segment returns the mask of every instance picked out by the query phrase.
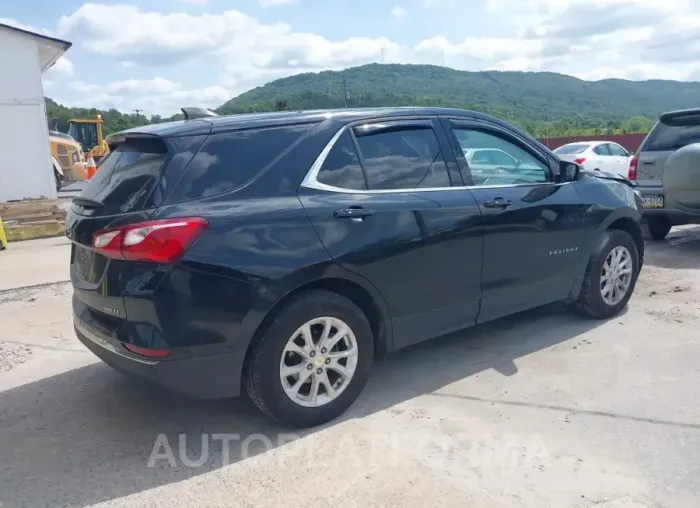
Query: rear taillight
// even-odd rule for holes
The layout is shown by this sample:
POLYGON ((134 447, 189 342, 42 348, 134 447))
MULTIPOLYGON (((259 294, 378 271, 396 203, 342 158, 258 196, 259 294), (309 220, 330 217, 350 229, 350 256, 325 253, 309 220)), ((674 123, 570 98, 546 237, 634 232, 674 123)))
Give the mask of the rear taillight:
POLYGON ((100 231, 94 234, 92 246, 98 252, 110 258, 169 264, 177 261, 208 225, 208 220, 195 216, 194 218, 175 218, 143 222, 100 231))
POLYGON ((628 172, 628 179, 632 181, 636 180, 637 176, 638 159, 638 155, 635 154, 630 160, 630 162, 628 172))
POLYGON ((162 358, 166 357, 170 355, 171 351, 170 349, 156 349, 146 348, 129 344, 123 343, 124 347, 131 352, 141 356, 152 358, 162 358))
POLYGON ((574 160, 574 162, 577 164, 583 164, 586 160, 586 158, 584 157, 579 157, 574 160))

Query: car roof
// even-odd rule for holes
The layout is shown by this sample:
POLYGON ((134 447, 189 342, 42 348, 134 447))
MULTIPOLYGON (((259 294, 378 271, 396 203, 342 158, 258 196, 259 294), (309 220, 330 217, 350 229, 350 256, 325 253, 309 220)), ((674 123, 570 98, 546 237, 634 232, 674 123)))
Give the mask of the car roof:
POLYGON ((392 116, 440 115, 490 121, 515 130, 515 127, 497 118, 481 113, 467 110, 447 108, 419 107, 393 107, 389 108, 360 108, 290 111, 258 113, 251 113, 201 118, 153 124, 137 127, 111 135, 114 136, 133 134, 149 134, 165 137, 213 133, 244 129, 308 123, 317 123, 332 119, 342 125, 359 120, 392 116))

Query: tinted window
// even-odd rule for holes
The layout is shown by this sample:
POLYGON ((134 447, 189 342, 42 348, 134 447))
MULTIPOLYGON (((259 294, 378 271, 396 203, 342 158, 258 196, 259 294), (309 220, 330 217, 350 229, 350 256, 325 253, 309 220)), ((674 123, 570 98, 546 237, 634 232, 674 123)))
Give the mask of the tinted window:
POLYGON ((308 125, 290 126, 220 133, 209 136, 198 153, 193 159, 170 196, 168 200, 174 202, 211 196, 234 190, 247 182, 272 163, 311 127, 308 125))
POLYGON ((466 156, 474 185, 501 185, 535 183, 541 183, 549 181, 549 170, 546 164, 536 157, 512 142, 498 135, 472 129, 455 128, 454 132, 466 156), (482 151, 500 152, 499 160, 509 161, 507 165, 482 164, 470 157, 471 152, 477 154, 482 151), (503 159, 504 154, 508 159, 503 159))
POLYGON ((160 139, 132 139, 116 147, 101 163, 99 169, 93 178, 88 180, 81 196, 102 202, 105 206, 99 211, 103 214, 124 213, 151 207, 147 201, 155 185, 160 178, 166 157, 166 147, 160 139))
POLYGON ((627 156, 627 152, 617 145, 612 144, 608 144, 609 150, 612 156, 627 156))
POLYGON ((317 176, 317 181, 329 185, 341 188, 355 190, 366 190, 366 184, 357 153, 350 134, 346 130, 336 142, 326 158, 322 167, 317 176))
POLYGON ((450 182, 446 167, 434 131, 429 128, 404 128, 394 130, 363 134, 358 134, 357 138, 370 189, 404 189, 450 187, 450 182))
POLYGON ((573 154, 577 154, 581 153, 587 149, 589 145, 585 144, 567 144, 569 145, 564 145, 554 150, 554 153, 564 155, 573 154))
POLYGON ((688 125, 669 125, 659 122, 653 129, 643 146, 641 150, 650 151, 664 151, 675 150, 689 144, 700 142, 700 118, 697 123, 688 122, 688 125))
POLYGON ((597 146, 592 150, 598 155, 605 156, 609 156, 610 154, 607 143, 602 145, 597 146))

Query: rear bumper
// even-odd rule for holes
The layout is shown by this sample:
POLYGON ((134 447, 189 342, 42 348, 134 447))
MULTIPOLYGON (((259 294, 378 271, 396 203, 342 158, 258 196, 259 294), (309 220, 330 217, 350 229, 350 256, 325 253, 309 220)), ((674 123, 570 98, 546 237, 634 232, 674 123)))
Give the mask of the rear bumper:
POLYGON ((664 208, 641 208, 642 213, 644 217, 660 216, 667 217, 673 225, 678 225, 700 223, 700 211, 690 210, 668 201, 666 194, 663 187, 636 187, 636 189, 642 196, 657 195, 664 195, 666 199, 664 208))
POLYGON ((130 353, 120 343, 84 321, 74 314, 74 327, 78 338, 90 351, 107 364, 119 371, 153 381, 157 384, 187 396, 209 399, 233 397, 240 394, 240 382, 245 351, 231 352, 202 356, 194 356, 184 359, 174 359, 154 360, 138 357, 130 353))

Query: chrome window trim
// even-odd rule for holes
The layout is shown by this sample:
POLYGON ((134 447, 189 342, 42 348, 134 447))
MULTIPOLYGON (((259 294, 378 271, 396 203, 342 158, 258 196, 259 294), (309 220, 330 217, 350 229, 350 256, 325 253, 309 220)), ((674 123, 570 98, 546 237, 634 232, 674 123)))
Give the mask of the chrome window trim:
POLYGON ((460 190, 502 188, 528 187, 544 185, 558 185, 558 183, 551 181, 528 184, 511 184, 480 186, 475 185, 471 186, 457 186, 422 188, 392 189, 364 190, 359 190, 342 188, 322 183, 316 179, 323 165, 331 150, 339 139, 346 131, 354 126, 352 123, 344 126, 335 134, 317 157, 302 181, 300 187, 337 193, 350 194, 391 194, 425 192, 431 192, 451 190, 460 190))

